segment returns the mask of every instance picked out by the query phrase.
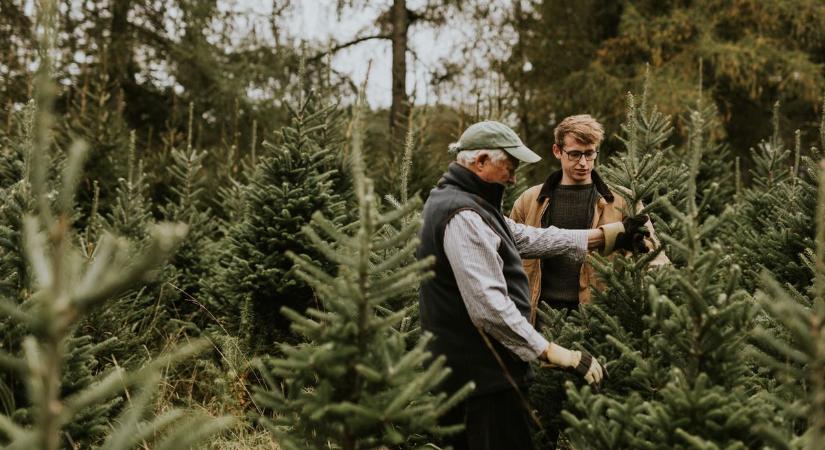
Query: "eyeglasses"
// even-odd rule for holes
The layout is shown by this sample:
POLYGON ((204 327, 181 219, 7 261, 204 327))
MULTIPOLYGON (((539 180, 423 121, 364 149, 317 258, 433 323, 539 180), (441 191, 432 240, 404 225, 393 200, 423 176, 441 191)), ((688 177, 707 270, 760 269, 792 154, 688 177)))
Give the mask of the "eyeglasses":
POLYGON ((563 149, 561 149, 567 156, 568 160, 573 161, 579 161, 582 156, 588 161, 592 161, 595 160, 598 154, 598 151, 590 150, 585 151, 575 150, 568 151, 563 149))

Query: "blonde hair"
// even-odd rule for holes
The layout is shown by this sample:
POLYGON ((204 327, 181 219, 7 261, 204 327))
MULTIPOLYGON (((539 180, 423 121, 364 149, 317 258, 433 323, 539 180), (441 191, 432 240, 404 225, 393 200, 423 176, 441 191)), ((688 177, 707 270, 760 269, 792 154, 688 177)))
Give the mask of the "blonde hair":
POLYGON ((559 147, 563 146, 565 136, 572 135, 577 141, 587 145, 591 144, 600 145, 604 136, 604 130, 601 124, 588 114, 568 116, 555 128, 554 133, 555 142, 559 147))

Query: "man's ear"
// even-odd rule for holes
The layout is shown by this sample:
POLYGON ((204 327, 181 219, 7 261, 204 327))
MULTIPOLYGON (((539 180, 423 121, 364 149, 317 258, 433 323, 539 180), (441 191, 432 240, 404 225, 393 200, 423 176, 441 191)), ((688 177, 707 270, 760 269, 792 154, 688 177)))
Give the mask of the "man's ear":
POLYGON ((556 158, 557 159, 561 159, 562 155, 562 151, 560 147, 556 144, 554 142, 552 149, 553 153, 556 158))
POLYGON ((479 167, 483 165, 488 162, 489 162, 490 156, 486 153, 482 153, 477 156, 475 163, 479 165, 479 167))

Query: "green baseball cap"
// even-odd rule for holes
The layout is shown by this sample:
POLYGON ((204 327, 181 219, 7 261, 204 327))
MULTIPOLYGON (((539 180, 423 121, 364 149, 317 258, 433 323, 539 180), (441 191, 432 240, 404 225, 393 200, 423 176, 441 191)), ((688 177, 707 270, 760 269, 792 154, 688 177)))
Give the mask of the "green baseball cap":
POLYGON ((450 148, 456 151, 468 150, 495 149, 501 149, 521 161, 527 163, 533 163, 541 160, 541 157, 525 146, 516 133, 509 127, 497 121, 483 121, 474 124, 467 128, 461 136, 458 143, 450 148))

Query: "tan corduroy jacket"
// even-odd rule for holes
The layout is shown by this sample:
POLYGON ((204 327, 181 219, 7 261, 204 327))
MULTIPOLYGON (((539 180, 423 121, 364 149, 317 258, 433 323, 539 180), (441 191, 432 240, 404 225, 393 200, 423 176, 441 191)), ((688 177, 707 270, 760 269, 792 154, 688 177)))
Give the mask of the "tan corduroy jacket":
MULTIPOLYGON (((522 193, 513 206, 510 216, 514 221, 536 227, 541 227, 541 219, 550 204, 552 192, 561 180, 561 171, 557 171, 550 176, 544 184, 533 186, 522 193)), ((598 193, 598 199, 596 203, 591 228, 594 229, 610 223, 621 222, 624 218, 622 211, 625 206, 625 201, 619 196, 613 194, 594 170, 591 174, 598 193)), ((531 291, 531 300, 530 323, 535 324, 536 311, 541 291, 541 279, 542 261, 538 259, 523 259, 523 266, 529 280, 531 291)), ((603 282, 595 276, 595 272, 590 262, 585 262, 582 266, 579 279, 579 303, 586 303, 590 302, 590 290, 591 286, 598 288, 603 287, 603 282)), ((651 267, 671 263, 664 252, 660 252, 652 262, 651 267)), ((650 230, 651 236, 648 246, 658 246, 659 242, 655 235, 652 224, 648 222, 645 226, 650 230)))

